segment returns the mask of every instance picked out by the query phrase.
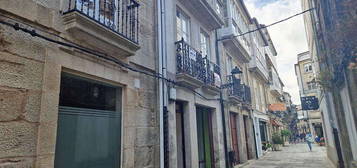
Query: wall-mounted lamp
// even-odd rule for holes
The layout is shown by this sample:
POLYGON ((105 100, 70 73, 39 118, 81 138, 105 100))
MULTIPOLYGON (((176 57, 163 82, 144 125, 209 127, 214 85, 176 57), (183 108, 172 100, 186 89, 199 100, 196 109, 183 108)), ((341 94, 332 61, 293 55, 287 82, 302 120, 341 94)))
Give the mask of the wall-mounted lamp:
POLYGON ((232 77, 230 83, 228 83, 221 85, 221 89, 225 89, 233 85, 236 80, 239 79, 240 79, 240 75, 243 73, 236 65, 234 69, 232 69, 231 74, 232 77))

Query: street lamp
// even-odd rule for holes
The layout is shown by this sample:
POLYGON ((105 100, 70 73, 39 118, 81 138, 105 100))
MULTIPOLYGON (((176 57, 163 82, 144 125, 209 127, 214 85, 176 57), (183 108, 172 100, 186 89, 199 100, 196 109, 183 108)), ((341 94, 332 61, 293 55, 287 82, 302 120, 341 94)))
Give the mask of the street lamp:
POLYGON ((230 81, 228 81, 230 82, 222 85, 221 84, 221 89, 225 89, 234 85, 236 80, 241 78, 241 74, 243 73, 236 65, 234 69, 232 69, 231 73, 231 77, 232 77, 230 81))
POLYGON ((232 75, 242 74, 243 73, 236 65, 235 67, 231 72, 232 75))
POLYGON ((228 156, 229 155, 228 151, 227 142, 227 138, 225 133, 226 131, 225 113, 224 106, 224 102, 223 97, 222 90, 230 87, 234 85, 234 81, 240 78, 240 74, 244 73, 236 66, 231 72, 232 80, 229 81, 229 83, 223 84, 220 87, 220 103, 222 115, 223 132, 224 132, 223 136, 224 140, 224 144, 226 160, 226 167, 229 168, 231 167, 231 161, 228 156))

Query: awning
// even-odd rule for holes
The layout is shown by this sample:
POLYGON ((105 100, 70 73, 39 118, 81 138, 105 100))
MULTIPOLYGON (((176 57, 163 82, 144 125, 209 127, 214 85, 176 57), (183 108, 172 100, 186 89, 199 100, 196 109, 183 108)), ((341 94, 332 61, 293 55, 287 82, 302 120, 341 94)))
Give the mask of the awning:
POLYGON ((281 103, 273 103, 275 104, 270 104, 268 108, 269 111, 286 111, 287 109, 285 104, 281 103))

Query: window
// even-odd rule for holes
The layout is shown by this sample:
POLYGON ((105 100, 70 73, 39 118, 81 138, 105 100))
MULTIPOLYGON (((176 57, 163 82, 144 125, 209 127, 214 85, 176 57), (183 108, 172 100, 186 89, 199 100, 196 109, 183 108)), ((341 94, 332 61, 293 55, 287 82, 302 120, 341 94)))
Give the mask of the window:
POLYGON ((72 168, 88 167, 115 168, 120 168, 121 138, 121 89, 117 87, 64 73, 61 77, 60 94, 56 147, 55 156, 55 167, 72 168))
POLYGON ((226 61, 227 61, 226 64, 227 71, 227 75, 231 75, 231 72, 233 68, 232 59, 232 57, 228 55, 227 54, 226 61))
POLYGON ((201 30, 200 37, 200 46, 202 54, 203 57, 207 56, 207 58, 209 61, 210 59, 211 61, 210 56, 209 50, 210 52, 209 45, 209 38, 208 34, 202 31, 201 30))
POLYGON ((233 28, 234 35, 238 35, 241 34, 240 30, 234 20, 232 20, 233 28))
POLYGON ((260 93, 258 89, 258 87, 259 87, 257 82, 254 78, 253 81, 254 92, 255 98, 255 107, 258 111, 260 109, 259 106, 261 104, 260 99, 260 93))
POLYGON ((309 82, 307 83, 308 89, 308 90, 312 90, 317 88, 317 86, 315 82, 309 82))
POLYGON ((216 3, 216 12, 220 15, 222 15, 222 7, 221 2, 218 1, 220 0, 217 0, 216 3))
POLYGON ((177 11, 176 19, 177 33, 177 41, 184 39, 185 42, 189 43, 190 41, 190 29, 189 31, 190 26, 190 22, 188 17, 180 11, 177 11))
POLYGON ((310 63, 306 63, 308 64, 304 64, 304 72, 307 73, 312 72, 312 64, 310 63))
POLYGON ((260 100, 261 98, 260 103, 262 112, 265 112, 265 99, 264 92, 265 94, 264 90, 263 85, 259 84, 260 94, 260 100))

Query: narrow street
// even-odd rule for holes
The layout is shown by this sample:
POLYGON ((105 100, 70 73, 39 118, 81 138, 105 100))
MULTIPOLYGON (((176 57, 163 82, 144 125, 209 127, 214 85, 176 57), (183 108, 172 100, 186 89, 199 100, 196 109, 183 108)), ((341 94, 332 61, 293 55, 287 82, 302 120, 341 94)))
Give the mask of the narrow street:
POLYGON ((243 168, 332 168, 330 164, 328 163, 326 155, 326 151, 325 147, 321 147, 313 144, 313 149, 310 153, 306 144, 304 143, 300 143, 302 144, 290 145, 286 147, 281 147, 282 151, 272 152, 272 151, 267 154, 261 158, 257 160, 252 161, 251 163, 243 168))

